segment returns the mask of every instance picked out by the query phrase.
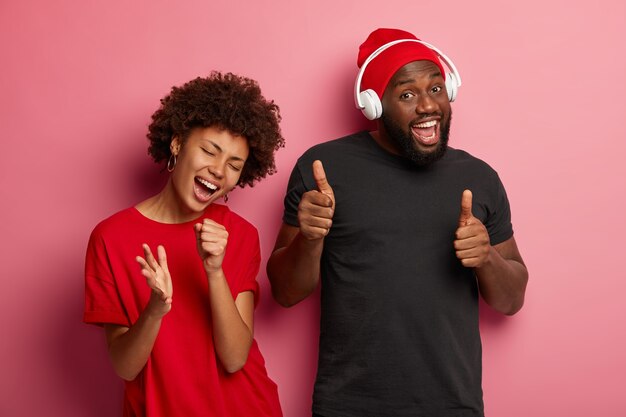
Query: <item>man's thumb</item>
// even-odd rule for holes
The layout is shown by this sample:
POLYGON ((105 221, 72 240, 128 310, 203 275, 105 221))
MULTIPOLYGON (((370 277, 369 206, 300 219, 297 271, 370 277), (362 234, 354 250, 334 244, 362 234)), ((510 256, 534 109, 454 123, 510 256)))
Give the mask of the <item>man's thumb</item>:
POLYGON ((328 182, 326 176, 323 166, 322 162, 318 160, 313 162, 313 176, 315 180, 318 190, 323 193, 332 197, 333 196, 333 192, 332 188, 328 182))
POLYGON ((465 226, 470 218, 473 217, 472 210, 472 198, 473 196, 470 190, 467 189, 463 191, 461 202, 461 210, 459 220, 459 226, 465 226))

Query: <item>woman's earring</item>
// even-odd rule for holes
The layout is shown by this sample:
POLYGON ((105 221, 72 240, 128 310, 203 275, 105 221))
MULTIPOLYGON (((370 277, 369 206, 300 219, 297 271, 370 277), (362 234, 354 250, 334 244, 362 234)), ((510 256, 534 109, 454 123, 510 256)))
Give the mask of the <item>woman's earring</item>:
POLYGON ((177 158, 175 154, 171 154, 167 164, 167 170, 168 172, 172 172, 174 170, 177 160, 177 158))
POLYGON ((224 203, 227 203, 228 201, 228 195, 226 192, 223 197, 224 203))

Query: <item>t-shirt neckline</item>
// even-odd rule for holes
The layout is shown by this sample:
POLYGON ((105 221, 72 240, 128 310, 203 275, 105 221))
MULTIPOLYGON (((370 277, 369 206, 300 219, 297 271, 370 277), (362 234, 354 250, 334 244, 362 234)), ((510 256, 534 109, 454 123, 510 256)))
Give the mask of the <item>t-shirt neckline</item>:
POLYGON ((164 227, 168 227, 187 226, 195 224, 202 221, 201 220, 207 217, 207 215, 212 209, 213 204, 210 204, 201 215, 194 219, 187 221, 179 223, 172 223, 162 222, 148 217, 139 211, 135 205, 129 208, 130 212, 135 216, 133 217, 138 217, 142 222, 160 226, 164 227))

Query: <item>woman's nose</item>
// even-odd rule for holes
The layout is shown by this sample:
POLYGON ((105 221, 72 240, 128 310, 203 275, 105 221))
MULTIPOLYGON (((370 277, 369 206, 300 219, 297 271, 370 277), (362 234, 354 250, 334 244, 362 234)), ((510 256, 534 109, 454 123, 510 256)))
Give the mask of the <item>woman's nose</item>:
POLYGON ((220 161, 215 161, 217 162, 208 167, 210 173, 217 178, 221 179, 224 175, 224 168, 225 164, 220 161))

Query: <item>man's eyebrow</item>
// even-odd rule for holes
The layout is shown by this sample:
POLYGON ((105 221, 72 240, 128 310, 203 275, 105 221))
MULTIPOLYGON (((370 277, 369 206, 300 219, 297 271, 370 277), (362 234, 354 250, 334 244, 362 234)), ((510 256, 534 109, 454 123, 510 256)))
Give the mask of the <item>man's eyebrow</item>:
MULTIPOLYGON (((415 78, 402 78, 397 80, 396 80, 392 86, 396 87, 414 82, 415 78)), ((442 75, 440 71, 435 71, 428 75, 429 79, 433 79, 438 77, 442 77, 442 75)))

